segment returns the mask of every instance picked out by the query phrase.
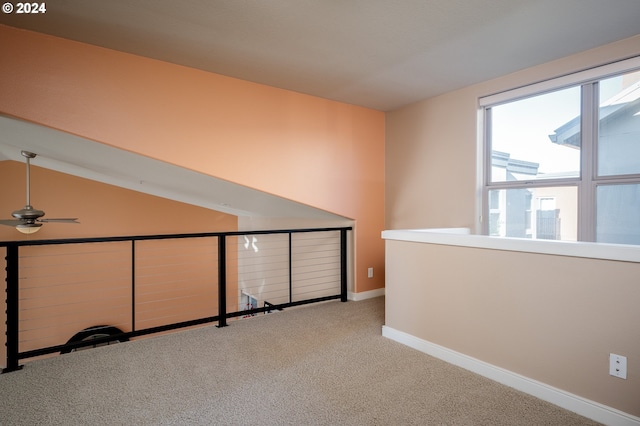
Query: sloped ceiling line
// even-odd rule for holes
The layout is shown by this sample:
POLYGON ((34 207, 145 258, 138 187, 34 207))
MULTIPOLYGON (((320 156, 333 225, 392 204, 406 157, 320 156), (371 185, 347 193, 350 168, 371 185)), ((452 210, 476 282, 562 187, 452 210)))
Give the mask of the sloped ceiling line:
POLYGON ((300 218, 330 220, 344 218, 334 214, 309 206, 166 163, 121 150, 48 128, 0 115, 0 159, 25 162, 20 152, 26 150, 38 154, 31 164, 84 178, 231 214, 244 217, 300 218))

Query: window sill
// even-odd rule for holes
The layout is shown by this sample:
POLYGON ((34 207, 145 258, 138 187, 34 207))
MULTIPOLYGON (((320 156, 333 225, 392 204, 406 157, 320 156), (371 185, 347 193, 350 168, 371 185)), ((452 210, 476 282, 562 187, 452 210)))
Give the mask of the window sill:
POLYGON ((516 238, 494 237, 470 234, 469 228, 436 228, 429 229, 386 230, 382 232, 382 239, 434 244, 522 252, 609 260, 640 263, 640 246, 632 245, 580 242, 545 240, 533 240, 516 238))

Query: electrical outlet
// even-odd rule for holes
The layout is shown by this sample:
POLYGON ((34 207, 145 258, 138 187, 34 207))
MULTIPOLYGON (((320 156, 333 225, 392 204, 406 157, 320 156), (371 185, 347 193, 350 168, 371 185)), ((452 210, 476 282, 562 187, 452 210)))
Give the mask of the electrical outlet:
POLYGON ((368 278, 373 278, 374 272, 373 267, 369 267, 368 270, 368 278))
POLYGON ((620 378, 625 379, 627 378, 627 358, 624 356, 614 354, 610 354, 610 362, 609 375, 620 378))

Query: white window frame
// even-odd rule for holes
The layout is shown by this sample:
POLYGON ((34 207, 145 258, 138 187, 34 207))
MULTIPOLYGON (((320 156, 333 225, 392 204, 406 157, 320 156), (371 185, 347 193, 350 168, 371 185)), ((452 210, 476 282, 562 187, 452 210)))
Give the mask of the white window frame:
POLYGON ((484 235, 489 235, 489 204, 488 195, 490 190, 563 186, 576 186, 578 193, 578 221, 577 241, 592 242, 596 240, 596 192, 598 186, 610 184, 640 184, 640 174, 617 176, 597 176, 596 167, 599 95, 599 81, 619 75, 640 70, 640 55, 607 64, 482 97, 478 98, 478 193, 477 208, 480 232, 484 235), (582 136, 580 177, 571 178, 545 179, 502 182, 491 182, 491 172, 492 162, 489 146, 489 136, 491 132, 490 108, 506 103, 520 100, 567 88, 581 86, 581 132, 582 136))

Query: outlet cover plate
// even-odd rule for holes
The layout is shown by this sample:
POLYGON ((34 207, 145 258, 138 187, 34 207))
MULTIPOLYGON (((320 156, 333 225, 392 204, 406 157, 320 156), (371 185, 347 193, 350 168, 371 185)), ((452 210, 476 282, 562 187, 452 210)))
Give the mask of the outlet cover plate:
POLYGON ((627 358, 624 356, 618 355, 611 353, 610 356, 610 368, 609 375, 616 377, 623 379, 627 379, 627 358))

